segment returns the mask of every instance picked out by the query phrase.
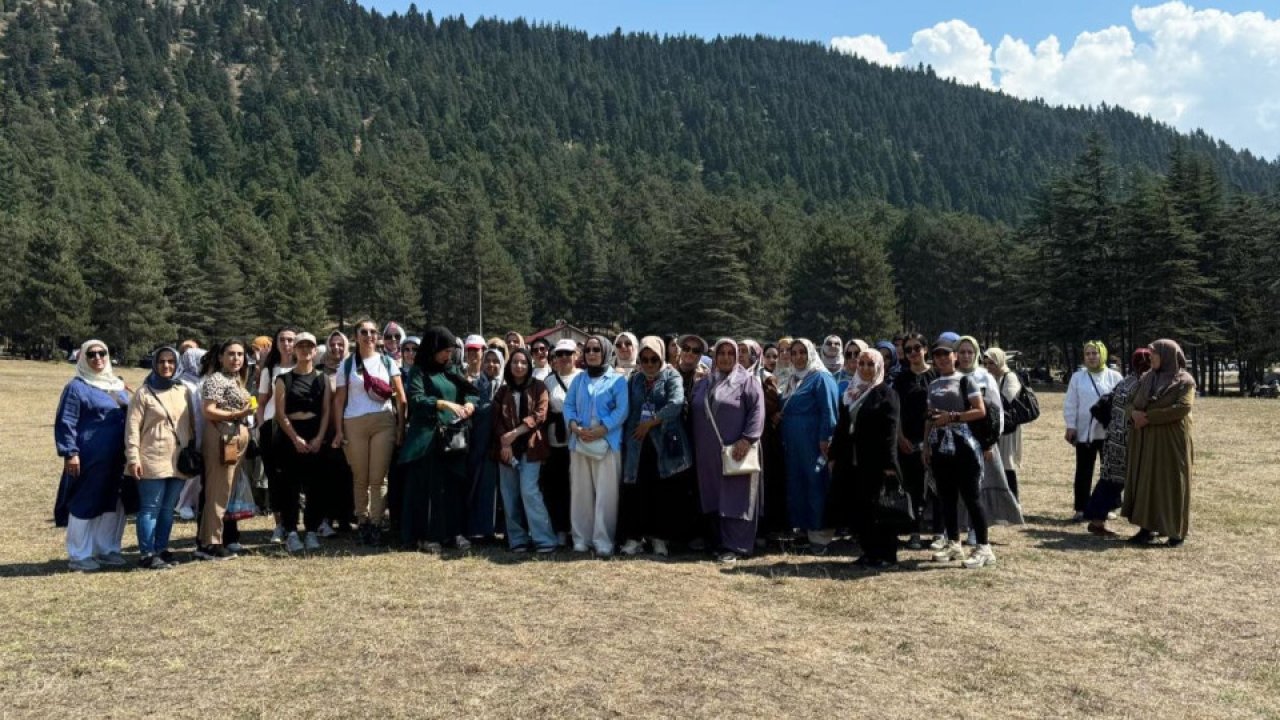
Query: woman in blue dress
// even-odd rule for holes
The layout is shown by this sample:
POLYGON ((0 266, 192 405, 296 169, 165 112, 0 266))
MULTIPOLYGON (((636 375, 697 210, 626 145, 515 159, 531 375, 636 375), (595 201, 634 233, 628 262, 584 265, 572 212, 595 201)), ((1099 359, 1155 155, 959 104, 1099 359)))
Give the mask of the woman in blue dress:
POLYGON ((825 525, 825 507, 830 484, 826 456, 836 421, 838 402, 837 386, 830 372, 826 370, 811 340, 800 338, 791 345, 792 370, 782 389, 782 411, 781 430, 787 476, 788 506, 792 526, 806 534, 815 554, 824 554, 833 537, 833 531, 825 525))
POLYGON ((114 374, 107 346, 99 340, 90 340, 82 345, 77 359, 77 375, 64 388, 55 417, 54 432, 57 454, 64 459, 64 468, 54 508, 56 526, 67 528, 66 545, 71 569, 84 572, 96 570, 103 566, 122 566, 127 563, 119 551, 126 522, 124 467, 124 439, 129 395, 125 383, 114 374))

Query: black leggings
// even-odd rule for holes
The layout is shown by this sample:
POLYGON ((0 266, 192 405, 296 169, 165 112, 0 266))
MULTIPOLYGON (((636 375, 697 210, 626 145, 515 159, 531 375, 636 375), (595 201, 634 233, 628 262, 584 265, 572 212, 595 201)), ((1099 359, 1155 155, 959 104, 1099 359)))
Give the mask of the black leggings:
POLYGON ((979 459, 972 449, 957 438, 955 455, 945 455, 935 451, 931 455, 932 470, 942 506, 943 519, 948 538, 953 542, 959 540, 958 515, 959 501, 963 500, 979 545, 988 543, 988 522, 979 500, 979 490, 983 467, 979 459))
POLYGON ((549 447, 549 454, 542 467, 539 479, 539 484, 554 531, 558 533, 567 533, 571 531, 570 518, 570 504, 569 451, 567 447, 549 447))
POLYGON ((1094 473, 1098 456, 1103 447, 1104 440, 1097 440, 1090 442, 1076 443, 1076 465, 1074 481, 1074 511, 1083 512, 1087 509, 1091 493, 1094 473))
MULTIPOLYGON (((281 430, 273 441, 273 451, 279 466, 271 486, 272 501, 280 514, 280 524, 289 531, 296 531, 298 520, 301 493, 305 493, 307 498, 304 515, 305 530, 315 532, 324 516, 325 507, 320 489, 325 480, 325 455, 322 449, 316 453, 300 453, 291 439, 281 430)), ((319 429, 320 417, 290 421, 298 436, 305 440, 314 439, 319 429)))

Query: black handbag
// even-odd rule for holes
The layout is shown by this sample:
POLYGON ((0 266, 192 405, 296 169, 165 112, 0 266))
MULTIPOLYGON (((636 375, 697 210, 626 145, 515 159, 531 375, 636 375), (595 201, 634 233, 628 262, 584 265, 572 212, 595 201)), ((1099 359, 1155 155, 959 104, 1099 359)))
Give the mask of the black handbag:
POLYGON ((911 528, 916 520, 916 513, 910 496, 903 488, 899 480, 896 476, 892 478, 887 478, 878 498, 877 505, 877 519, 879 523, 893 529, 906 528, 911 528))
POLYGON ((1111 421, 1114 402, 1113 394, 1109 392, 1105 394, 1100 393, 1096 383, 1090 374, 1089 379, 1099 397, 1098 401, 1091 407, 1089 411, 1093 419, 1097 421, 1104 429, 1108 428, 1111 421))

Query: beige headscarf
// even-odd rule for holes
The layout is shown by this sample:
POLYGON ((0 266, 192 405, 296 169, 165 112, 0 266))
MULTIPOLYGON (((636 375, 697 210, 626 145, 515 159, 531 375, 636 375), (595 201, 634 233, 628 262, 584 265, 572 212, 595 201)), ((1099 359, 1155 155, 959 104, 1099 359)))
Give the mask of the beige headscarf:
POLYGON ((114 374, 109 349, 105 343, 99 340, 91 339, 82 344, 77 359, 77 377, 91 386, 109 392, 120 392, 126 389, 125 382, 114 374), (89 349, 98 347, 107 352, 105 359, 105 366, 101 372, 95 372, 90 368, 86 354, 89 349))
POLYGON ((1145 411, 1150 403, 1171 389, 1196 385, 1194 378, 1186 371, 1187 361, 1184 353, 1176 342, 1170 339, 1160 339, 1151 344, 1152 355, 1160 357, 1160 368, 1144 374, 1133 396, 1133 406, 1135 410, 1145 411))
POLYGON ((638 372, 643 373, 645 366, 638 363, 642 351, 647 349, 655 353, 662 362, 659 366, 658 371, 667 366, 665 354, 665 343, 662 338, 655 336, 646 336, 640 340, 636 350, 635 356, 637 363, 638 372))

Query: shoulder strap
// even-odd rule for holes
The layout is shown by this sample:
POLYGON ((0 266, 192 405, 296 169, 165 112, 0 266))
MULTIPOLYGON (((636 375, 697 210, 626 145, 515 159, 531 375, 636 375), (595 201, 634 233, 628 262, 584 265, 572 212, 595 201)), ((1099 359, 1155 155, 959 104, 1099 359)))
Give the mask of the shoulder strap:
POLYGON ((568 387, 564 383, 558 373, 552 370, 551 374, 563 391, 568 392, 568 387))
POLYGON ((151 394, 161 408, 165 416, 168 423, 175 434, 177 433, 176 426, 167 408, 149 385, 144 385, 144 389, 151 394))
POLYGON ((1096 383, 1093 378, 1091 373, 1086 369, 1085 371, 1088 378, 1095 391, 1095 394, 1100 398, 1102 394, 1096 383))
POLYGON ((706 412, 711 423, 719 444, 723 446, 723 438, 719 430, 715 417, 711 403, 711 398, 714 388, 712 384, 708 381, 707 391, 704 395, 704 403, 706 412))
POLYGON ((970 392, 972 386, 968 375, 962 375, 961 380, 961 391, 967 409, 972 409, 972 402, 969 400, 970 392))

